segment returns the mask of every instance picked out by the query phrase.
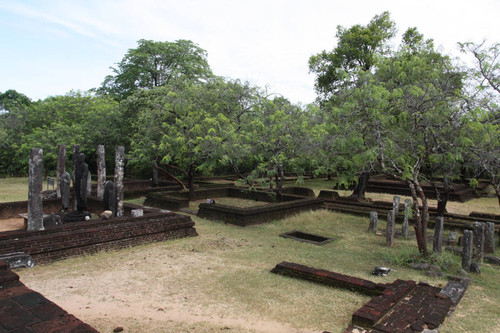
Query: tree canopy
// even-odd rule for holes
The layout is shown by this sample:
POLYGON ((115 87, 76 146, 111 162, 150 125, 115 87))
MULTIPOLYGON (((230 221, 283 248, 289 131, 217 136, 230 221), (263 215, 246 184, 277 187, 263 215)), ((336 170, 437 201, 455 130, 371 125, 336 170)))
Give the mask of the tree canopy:
POLYGON ((117 68, 111 68, 115 74, 107 76, 98 92, 112 95, 115 99, 120 100, 124 99, 129 96, 136 90, 142 88, 150 88, 162 86, 167 84, 173 79, 184 76, 192 80, 204 79, 211 76, 212 72, 208 63, 206 51, 191 41, 187 40, 178 40, 174 42, 159 42, 142 39, 138 41, 138 47, 133 49, 129 49, 123 59, 117 64, 117 68))

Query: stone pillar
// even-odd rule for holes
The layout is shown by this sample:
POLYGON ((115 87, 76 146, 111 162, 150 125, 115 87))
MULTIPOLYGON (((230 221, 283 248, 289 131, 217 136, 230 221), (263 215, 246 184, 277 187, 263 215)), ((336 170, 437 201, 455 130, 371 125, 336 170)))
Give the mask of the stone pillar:
POLYGON ((77 211, 77 202, 76 198, 77 198, 76 192, 75 179, 76 165, 77 165, 80 153, 80 146, 76 144, 74 145, 73 146, 73 153, 72 157, 73 167, 72 177, 73 183, 73 211, 77 211))
POLYGON ((57 171, 57 185, 56 192, 57 198, 61 198, 61 186, 62 176, 65 171, 66 155, 66 146, 62 144, 60 144, 58 150, 57 171))
POLYGON ((158 170, 157 168, 158 166, 156 161, 153 161, 152 166, 152 185, 153 187, 157 187, 158 185, 158 170))
POLYGON ((378 215, 377 211, 371 211, 370 214, 370 222, 368 230, 368 232, 375 233, 377 232, 378 220, 378 215))
POLYGON ((444 217, 440 216, 436 218, 435 228, 434 229, 433 248, 433 252, 435 252, 442 253, 443 233, 444 221, 444 217))
POLYGON ((470 267, 472 263, 472 258, 473 236, 473 232, 470 230, 465 230, 463 234, 462 243, 463 243, 462 264, 462 268, 467 271, 470 271, 470 267))
POLYGON ((410 199, 405 199, 404 202, 404 220, 402 226, 402 237, 405 239, 409 238, 408 237, 409 218, 413 217, 412 216, 412 212, 411 210, 412 208, 410 199))
POLYGON ((105 184, 103 198, 103 207, 104 211, 108 210, 112 212, 111 217, 116 217, 116 212, 117 208, 116 201, 116 189, 114 183, 111 181, 107 181, 105 184))
POLYGON ((97 188, 97 198, 99 199, 103 199, 104 192, 104 188, 106 181, 106 175, 105 154, 105 150, 104 145, 98 145, 97 148, 97 181, 98 179, 97 188))
POLYGON ((394 243, 394 237, 395 231, 394 226, 395 228, 394 221, 394 211, 392 210, 388 212, 387 219, 386 239, 386 246, 391 247, 393 247, 394 243))
POLYGON ((400 201, 400 197, 398 196, 394 196, 393 199, 393 207, 394 217, 393 215, 394 220, 396 220, 399 213, 400 201))
POLYGON ((43 150, 40 148, 32 148, 30 152, 29 163, 29 182, 28 203, 28 207, 27 230, 30 231, 44 230, 43 223, 43 200, 42 196, 43 180, 43 150))
POLYGON ((91 173, 92 172, 88 171, 87 178, 87 186, 86 188, 87 196, 90 196, 91 194, 92 188, 92 184, 91 173))
POLYGON ((480 222, 474 222, 473 227, 474 225, 473 238, 473 261, 474 261, 480 264, 483 260, 484 254, 484 242, 485 238, 484 234, 485 224, 480 222))
POLYGON ((484 249, 484 253, 486 253, 490 254, 495 252, 495 237, 494 239, 495 233, 495 224, 492 222, 487 222, 485 225, 485 236, 484 249))
POLYGON ((61 178, 61 207, 63 212, 67 211, 69 209, 70 205, 70 187, 71 177, 69 173, 65 171, 62 175, 61 178))
POLYGON ((123 209, 124 187, 123 181, 124 175, 124 163, 125 159, 124 148, 123 146, 117 146, 115 150, 115 166, 114 181, 116 189, 116 199, 117 207, 116 216, 119 217, 123 216, 123 209))

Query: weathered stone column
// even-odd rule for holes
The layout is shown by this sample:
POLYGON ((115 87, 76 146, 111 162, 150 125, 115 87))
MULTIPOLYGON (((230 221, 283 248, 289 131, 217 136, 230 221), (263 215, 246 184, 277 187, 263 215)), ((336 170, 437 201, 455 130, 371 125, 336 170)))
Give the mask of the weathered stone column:
POLYGON ((463 242, 462 264, 462 268, 467 271, 470 271, 470 267, 472 262, 472 258, 473 236, 473 232, 470 230, 465 230, 463 234, 462 242, 463 242))
POLYGON ((495 237, 494 239, 495 233, 495 224, 492 222, 487 222, 485 225, 485 236, 484 249, 484 253, 486 253, 490 254, 495 252, 495 237))
POLYGON ((57 171, 57 185, 56 192, 57 198, 61 198, 61 186, 62 176, 65 171, 66 155, 66 146, 62 144, 60 144, 58 150, 57 171))
POLYGON ((77 199, 76 201, 77 196, 76 194, 75 177, 76 167, 77 165, 80 153, 80 146, 76 144, 74 145, 73 146, 73 153, 72 157, 73 167, 72 177, 73 183, 73 211, 77 211, 77 199))
POLYGON ((391 247, 393 247, 394 243, 395 226, 394 221, 394 211, 392 210, 388 212, 387 219, 386 239, 386 246, 391 247))
POLYGON ((98 145, 97 148, 97 177, 98 181, 97 186, 97 195, 98 199, 103 199, 104 192, 104 188, 106 181, 106 175, 105 154, 105 149, 104 145, 98 145))
POLYGON ((86 186, 87 186, 86 188, 87 196, 90 196, 91 194, 92 188, 92 184, 91 173, 92 172, 88 171, 87 176, 87 182, 86 186))
POLYGON ((484 242, 485 238, 484 233, 485 226, 484 223, 480 222, 474 222, 473 227, 474 225, 473 238, 473 261, 474 261, 480 264, 482 263, 484 255, 484 242))
POLYGON ((402 226, 402 237, 405 239, 409 238, 408 237, 409 218, 411 218, 412 214, 411 208, 412 210, 412 208, 410 199, 405 199, 404 202, 404 220, 402 226))
POLYGON ((116 199, 117 207, 116 216, 119 217, 123 216, 123 209, 124 187, 123 181, 124 175, 124 163, 125 159, 124 148, 123 146, 117 146, 115 150, 115 166, 114 181, 116 189, 116 199))
POLYGON ((157 187, 158 185, 158 170, 157 168, 158 166, 156 161, 153 161, 152 164, 152 185, 153 187, 157 187))
POLYGON ((43 223, 43 200, 42 196, 43 180, 43 150, 40 148, 32 148, 30 152, 29 163, 29 182, 28 203, 28 207, 27 230, 30 231, 44 230, 43 223))
POLYGON ((377 211, 371 211, 370 214, 370 222, 368 230, 368 232, 375 233, 377 232, 378 220, 378 215, 377 211))
POLYGON ((110 210, 112 212, 111 217, 116 217, 116 212, 117 208, 116 201, 116 189, 114 183, 111 181, 106 181, 104 189, 103 200, 103 208, 106 212, 106 210, 110 210))
POLYGON ((71 177, 69 173, 65 171, 62 175, 61 178, 61 207, 63 212, 67 211, 69 209, 70 205, 70 187, 71 177))
POLYGON ((400 197, 398 196, 394 196, 393 199, 393 207, 394 217, 393 215, 394 220, 396 220, 399 213, 400 201, 400 197))
POLYGON ((444 217, 440 216, 437 216, 434 230, 433 247, 433 252, 435 252, 442 253, 443 233, 444 221, 444 217))

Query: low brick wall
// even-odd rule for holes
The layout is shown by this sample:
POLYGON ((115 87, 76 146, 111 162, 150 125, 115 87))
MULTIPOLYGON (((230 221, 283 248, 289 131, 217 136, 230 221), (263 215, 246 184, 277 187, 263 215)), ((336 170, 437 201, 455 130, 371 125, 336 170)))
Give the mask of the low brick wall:
POLYGON ((197 216, 213 220, 220 221, 241 226, 245 226, 267 222, 276 219, 280 219, 304 211, 323 208, 323 200, 316 198, 307 198, 292 196, 283 196, 285 202, 273 203, 268 205, 244 208, 239 208, 225 205, 215 204, 208 204, 204 203, 200 204, 197 216))
POLYGON ((380 295, 385 290, 386 286, 383 284, 377 284, 371 281, 358 278, 337 273, 325 270, 318 269, 294 263, 286 262, 282 262, 275 267, 271 272, 273 273, 287 276, 306 280, 337 288, 346 289, 359 292, 368 295, 380 295))
MULTIPOLYGON (((259 191, 255 191, 233 187, 213 187, 215 188, 199 189, 194 191, 194 200, 200 200, 208 198, 230 197, 267 202, 272 202, 276 200, 272 192, 259 191)), ((178 210, 189 206, 189 192, 185 191, 180 191, 176 192, 171 192, 149 193, 144 203, 146 205, 163 209, 178 210)), ((296 200, 298 197, 294 195, 288 195, 286 194, 282 196, 282 201, 296 200)))
POLYGON ((99 251, 127 247, 151 242, 162 241, 169 239, 196 236, 195 224, 190 217, 169 213, 163 213, 156 209, 140 217, 126 216, 107 220, 101 219, 84 222, 78 222, 49 227, 41 231, 33 231, 29 232, 24 230, 9 231, 0 233, 0 255, 15 252, 24 252, 32 256, 36 264, 44 263, 73 256, 81 255, 85 253, 94 253, 99 251))
POLYGON ((23 283, 19 281, 19 276, 10 270, 5 263, 0 260, 0 332, 68 332, 91 333, 98 333, 98 331, 67 312, 40 294, 26 287, 23 283))

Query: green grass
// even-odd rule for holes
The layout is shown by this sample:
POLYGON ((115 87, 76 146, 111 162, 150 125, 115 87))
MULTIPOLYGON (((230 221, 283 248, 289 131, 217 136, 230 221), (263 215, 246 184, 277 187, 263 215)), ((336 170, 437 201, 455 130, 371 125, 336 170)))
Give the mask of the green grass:
POLYGON ((27 200, 28 196, 28 177, 14 177, 16 178, 10 177, 12 178, 0 178, 0 202, 19 201, 27 200))

